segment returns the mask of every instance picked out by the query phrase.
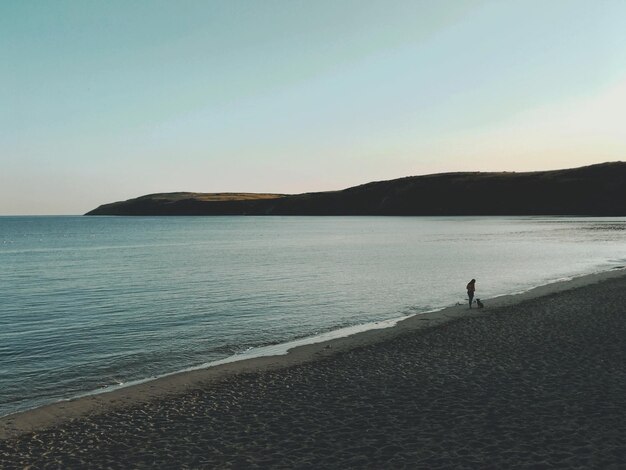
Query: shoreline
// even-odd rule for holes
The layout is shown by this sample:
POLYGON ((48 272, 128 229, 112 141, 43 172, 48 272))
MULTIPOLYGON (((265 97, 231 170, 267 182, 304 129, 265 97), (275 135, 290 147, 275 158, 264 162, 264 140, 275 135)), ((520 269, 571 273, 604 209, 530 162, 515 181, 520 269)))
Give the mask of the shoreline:
MULTIPOLYGON (((89 397, 113 392, 121 389, 133 387, 172 376, 211 368, 227 364, 270 356, 284 356, 292 349, 303 346, 325 343, 371 331, 392 328, 401 322, 409 320, 413 317, 440 312, 449 308, 461 306, 463 304, 457 302, 456 304, 438 307, 422 312, 407 314, 401 316, 334 329, 309 336, 300 337, 286 342, 252 347, 240 353, 236 353, 230 356, 169 372, 144 378, 130 380, 126 382, 107 385, 97 389, 81 392, 67 398, 61 398, 54 401, 0 415, 0 438, 2 438, 2 425, 3 419, 22 414, 29 413, 38 409, 89 397)), ((619 265, 589 273, 548 280, 546 284, 542 284, 521 290, 486 298, 493 307, 495 301, 500 298, 521 295, 538 288, 550 286, 560 283, 574 281, 580 278, 599 275, 623 269, 626 276, 626 266, 619 265)))
MULTIPOLYGON (((131 380, 124 383, 108 385, 101 388, 79 393, 68 398, 63 398, 49 403, 45 403, 26 409, 13 412, 0 416, 0 440, 2 437, 2 420, 12 416, 31 412, 38 409, 62 403, 72 402, 76 400, 109 393, 126 388, 130 388, 169 377, 196 371, 210 369, 218 366, 265 357, 280 356, 285 356, 293 349, 305 346, 331 342, 363 333, 396 327, 398 323, 408 320, 414 317, 437 313, 451 308, 466 305, 457 302, 456 304, 438 307, 422 312, 408 314, 397 317, 339 328, 310 336, 301 337, 282 343, 253 347, 243 352, 212 361, 162 374, 144 378, 131 380)), ((557 284, 573 282, 580 278, 601 275, 615 271, 623 270, 626 276, 626 266, 615 266, 610 268, 589 273, 548 280, 546 284, 541 284, 518 291, 486 298, 492 307, 498 306, 493 302, 505 297, 510 297, 514 298, 536 289, 545 287, 549 288, 557 284)))
POLYGON ((466 305, 455 305, 432 312, 414 315, 398 320, 394 326, 367 330, 351 335, 302 345, 288 350, 287 354, 242 358, 212 366, 177 372, 131 385, 54 403, 0 417, 0 440, 12 439, 27 433, 49 429, 88 416, 95 416, 128 407, 183 394, 188 391, 216 384, 234 376, 249 373, 278 370, 313 362, 362 347, 389 341, 412 332, 444 324, 457 319, 488 316, 491 310, 514 306, 522 302, 626 276, 626 268, 618 267, 605 271, 581 276, 536 287, 521 293, 505 295, 483 300, 487 308, 469 310, 466 305))

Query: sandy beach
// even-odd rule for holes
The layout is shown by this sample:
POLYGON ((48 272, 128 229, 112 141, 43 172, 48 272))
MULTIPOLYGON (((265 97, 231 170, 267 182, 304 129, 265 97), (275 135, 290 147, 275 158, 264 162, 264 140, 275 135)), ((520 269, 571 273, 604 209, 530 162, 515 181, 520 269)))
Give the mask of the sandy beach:
POLYGON ((295 349, 285 356, 264 357, 181 374, 102 394, 64 402, 0 419, 0 468, 510 468, 624 468, 626 461, 626 278, 622 269, 538 288, 524 294, 488 300, 484 310, 469 310, 463 305, 408 319, 395 327, 295 349))

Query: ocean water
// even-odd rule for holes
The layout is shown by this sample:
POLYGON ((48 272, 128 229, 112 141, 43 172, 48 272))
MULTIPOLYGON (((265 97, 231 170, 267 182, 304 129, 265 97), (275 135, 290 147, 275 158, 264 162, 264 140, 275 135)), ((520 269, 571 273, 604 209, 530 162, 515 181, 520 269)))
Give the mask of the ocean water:
POLYGON ((477 296, 483 299, 524 290, 561 279, 626 265, 626 218, 466 217, 143 217, 0 217, 0 415, 87 393, 220 360, 249 350, 352 326, 402 317, 466 301, 465 284, 472 278, 477 278, 477 296))

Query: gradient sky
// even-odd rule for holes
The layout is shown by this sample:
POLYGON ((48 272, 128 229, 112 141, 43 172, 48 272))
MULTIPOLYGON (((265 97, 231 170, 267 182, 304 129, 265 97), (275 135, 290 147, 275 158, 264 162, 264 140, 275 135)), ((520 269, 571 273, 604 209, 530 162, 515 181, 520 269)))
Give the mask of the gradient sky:
POLYGON ((337 189, 376 180, 446 171, 516 171, 563 168, 626 159, 626 0, 418 1, 271 0, 177 1, 2 0, 0 8, 0 214, 79 214, 105 203, 157 192, 182 191, 214 192, 233 191, 293 193, 337 189))

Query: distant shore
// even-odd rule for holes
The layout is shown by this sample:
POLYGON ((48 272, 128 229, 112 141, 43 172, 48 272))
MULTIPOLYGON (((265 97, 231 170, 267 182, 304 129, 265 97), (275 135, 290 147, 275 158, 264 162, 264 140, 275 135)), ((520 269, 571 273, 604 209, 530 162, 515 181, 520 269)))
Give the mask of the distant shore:
POLYGON ((208 467, 235 465, 248 468, 258 466, 354 468, 407 465, 424 468, 455 466, 534 466, 603 467, 626 460, 626 345, 626 278, 623 268, 539 287, 526 293, 487 300, 485 310, 470 310, 464 305, 416 316, 387 329, 366 331, 350 337, 299 347, 282 356, 262 357, 179 374, 106 393, 55 404, 0 419, 0 466, 43 465, 58 462, 65 466, 122 467, 137 465, 208 467))
POLYGON ((371 182, 341 190, 298 194, 236 193, 196 193, 184 192, 151 194, 128 200, 104 204, 88 212, 87 216, 202 216, 233 215, 368 216, 518 216, 539 215, 596 216, 626 216, 626 162, 609 162, 577 168, 548 171, 522 172, 458 172, 406 177, 392 180, 371 182))

